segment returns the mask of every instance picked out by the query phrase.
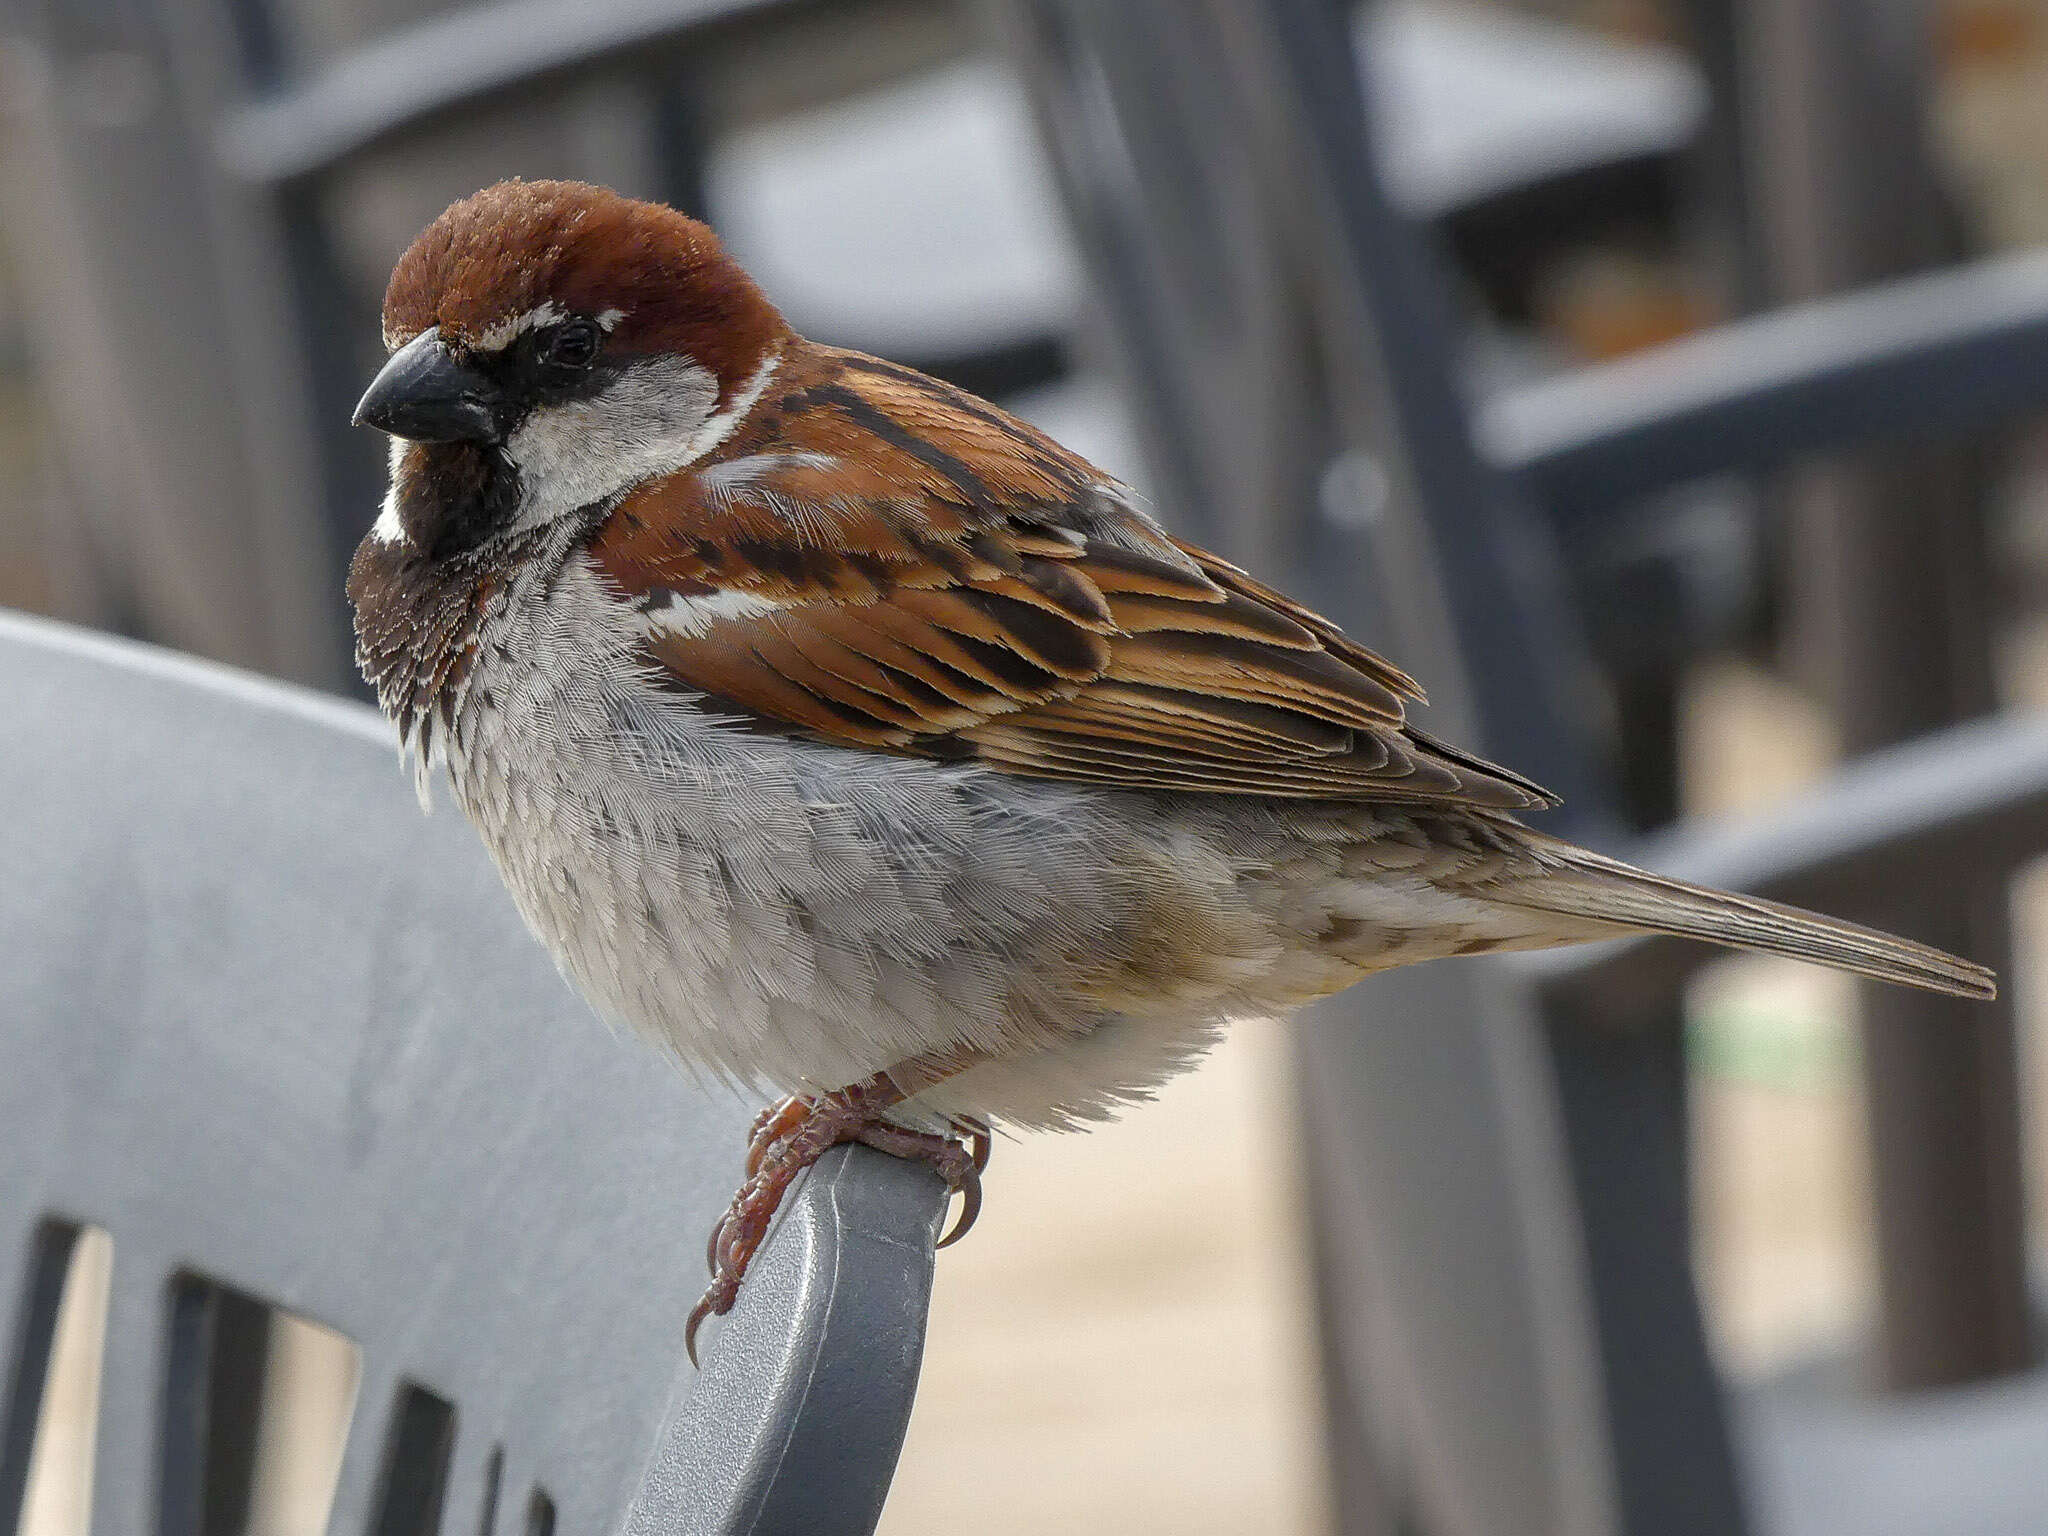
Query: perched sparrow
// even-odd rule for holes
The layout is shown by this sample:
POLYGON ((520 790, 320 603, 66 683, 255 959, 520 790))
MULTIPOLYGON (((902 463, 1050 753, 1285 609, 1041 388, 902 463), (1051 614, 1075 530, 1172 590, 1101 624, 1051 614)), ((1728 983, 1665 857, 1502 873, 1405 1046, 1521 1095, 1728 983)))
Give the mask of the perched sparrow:
POLYGON ((1803 958, 1876 978, 1981 998, 1994 993, 1988 971, 1926 947, 1829 919, 1648 874, 1523 827, 1513 813, 1551 803, 1535 784, 1417 732, 1403 711, 1421 692, 1404 673, 1236 567, 1168 535, 1115 480, 994 406, 912 370, 800 338, 704 226, 671 210, 572 182, 506 182, 449 207, 397 263, 383 310, 389 357, 356 414, 394 437, 390 493, 350 572, 360 661, 425 785, 444 770, 531 926, 595 1007, 699 1067, 792 1094, 757 1123, 745 1184, 713 1240, 714 1283, 690 1324, 727 1306, 789 1180, 830 1145, 851 1140, 930 1160, 972 1203, 989 1124, 1064 1128, 1105 1117, 1189 1064, 1233 1018, 1285 1012, 1379 970, 1438 958, 1659 931, 1803 958))

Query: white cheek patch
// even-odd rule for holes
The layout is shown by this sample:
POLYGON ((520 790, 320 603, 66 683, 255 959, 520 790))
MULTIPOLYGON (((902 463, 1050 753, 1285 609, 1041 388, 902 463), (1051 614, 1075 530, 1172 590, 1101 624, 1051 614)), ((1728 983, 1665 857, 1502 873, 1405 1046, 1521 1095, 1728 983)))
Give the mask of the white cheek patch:
POLYGON ((653 358, 632 365, 595 398, 536 409, 505 444, 505 452, 520 472, 522 504, 514 529, 536 527, 688 466, 723 442, 752 409, 774 372, 780 357, 770 356, 723 410, 714 410, 719 385, 710 370, 684 357, 653 358))
POLYGON ((661 358, 633 365, 595 398, 536 408, 503 448, 519 471, 522 500, 517 526, 533 527, 606 499, 654 475, 666 473, 688 461, 687 448, 712 415, 718 389, 711 371, 684 358, 661 358))
POLYGON ((666 591, 635 616, 636 628, 650 636, 661 634, 690 638, 703 634, 718 622, 757 617, 780 610, 785 605, 753 593, 735 590, 723 590, 695 596, 666 591))

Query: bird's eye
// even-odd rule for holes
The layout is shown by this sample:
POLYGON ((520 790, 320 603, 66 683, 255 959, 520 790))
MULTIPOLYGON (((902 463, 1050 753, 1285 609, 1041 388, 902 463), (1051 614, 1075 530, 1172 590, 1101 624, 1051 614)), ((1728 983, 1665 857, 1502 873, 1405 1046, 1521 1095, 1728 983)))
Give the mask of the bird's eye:
POLYGON ((596 325, 589 320, 575 319, 561 324, 547 337, 542 350, 541 362, 549 368, 573 372, 588 368, 596 359, 601 343, 601 333, 596 325))

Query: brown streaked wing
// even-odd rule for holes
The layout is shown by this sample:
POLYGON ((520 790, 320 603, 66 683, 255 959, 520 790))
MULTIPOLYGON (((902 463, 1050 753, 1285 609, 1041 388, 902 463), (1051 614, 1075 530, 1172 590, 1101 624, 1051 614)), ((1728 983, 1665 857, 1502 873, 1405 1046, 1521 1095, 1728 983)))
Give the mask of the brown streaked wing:
POLYGON ((639 489, 598 529, 589 553, 620 590, 648 610, 648 657, 678 684, 760 723, 858 747, 987 764, 1011 772, 1124 788, 1525 808, 1551 803, 1538 786, 1414 731, 1404 711, 1423 695, 1411 678, 1310 611, 1209 553, 1173 540, 1135 509, 1106 476, 996 408, 904 368, 804 344, 786 363, 763 410, 706 465, 639 489))

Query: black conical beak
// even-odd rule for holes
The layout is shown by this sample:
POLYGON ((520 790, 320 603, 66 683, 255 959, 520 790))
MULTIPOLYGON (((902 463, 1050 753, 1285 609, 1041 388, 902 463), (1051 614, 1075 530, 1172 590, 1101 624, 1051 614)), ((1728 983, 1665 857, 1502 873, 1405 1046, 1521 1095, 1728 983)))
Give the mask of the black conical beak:
POLYGON ((497 442, 504 436, 499 426, 501 397, 495 385, 482 373, 458 361, 440 340, 437 328, 429 328, 392 355, 361 398, 351 419, 355 425, 368 425, 398 437, 419 442, 497 442))

